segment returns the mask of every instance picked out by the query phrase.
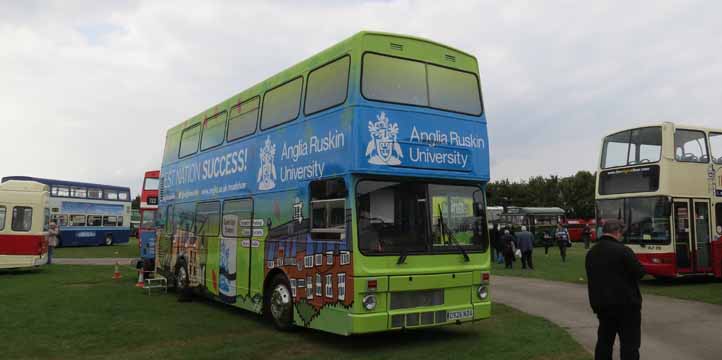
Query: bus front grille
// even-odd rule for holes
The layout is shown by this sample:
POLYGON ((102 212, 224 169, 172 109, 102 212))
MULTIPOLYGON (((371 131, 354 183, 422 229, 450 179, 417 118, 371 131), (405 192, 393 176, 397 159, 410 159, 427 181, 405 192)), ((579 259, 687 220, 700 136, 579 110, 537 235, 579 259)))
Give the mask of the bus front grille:
POLYGON ((412 327, 422 325, 426 325, 441 324, 446 322, 446 311, 444 310, 417 313, 401 314, 393 315, 391 319, 391 328, 395 328, 412 327))
POLYGON ((392 292, 390 295, 390 309, 392 310, 431 306, 444 305, 444 289, 435 289, 433 290, 405 291, 401 292, 392 292))

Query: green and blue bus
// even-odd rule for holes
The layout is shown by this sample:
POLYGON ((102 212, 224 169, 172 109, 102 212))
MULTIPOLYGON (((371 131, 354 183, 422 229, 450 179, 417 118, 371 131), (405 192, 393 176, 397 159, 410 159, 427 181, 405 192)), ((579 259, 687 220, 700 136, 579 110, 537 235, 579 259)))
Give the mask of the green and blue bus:
POLYGON ((227 304, 265 315, 281 330, 301 326, 344 335, 453 324, 489 318, 491 311, 489 284, 490 258, 484 189, 489 180, 488 137, 476 59, 471 55, 438 43, 414 37, 372 32, 361 32, 204 111, 167 131, 161 174, 156 268, 182 298, 199 293, 227 304))

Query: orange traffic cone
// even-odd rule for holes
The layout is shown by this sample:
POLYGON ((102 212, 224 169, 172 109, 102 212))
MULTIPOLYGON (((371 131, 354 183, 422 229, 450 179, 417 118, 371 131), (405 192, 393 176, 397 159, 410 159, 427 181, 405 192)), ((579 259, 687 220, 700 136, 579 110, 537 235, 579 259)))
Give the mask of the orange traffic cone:
POLYGON ((139 269, 138 272, 138 280, 136 284, 135 285, 136 287, 143 288, 144 286, 144 282, 143 277, 144 273, 143 269, 139 269))
POLYGON ((121 274, 119 270, 118 262, 115 263, 115 268, 113 276, 113 279, 118 280, 122 278, 121 274))

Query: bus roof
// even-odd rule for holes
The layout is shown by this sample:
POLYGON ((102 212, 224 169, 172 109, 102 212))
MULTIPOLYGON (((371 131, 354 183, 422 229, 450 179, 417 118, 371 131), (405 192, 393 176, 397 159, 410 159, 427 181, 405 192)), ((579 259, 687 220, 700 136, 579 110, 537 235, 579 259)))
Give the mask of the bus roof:
POLYGON ((11 180, 6 181, 3 178, 3 181, 0 185, 0 190, 5 191, 31 192, 39 192, 48 191, 48 186, 44 184, 37 182, 33 181, 11 180))
POLYGON ((356 49, 360 50, 378 47, 377 41, 384 40, 384 46, 389 47, 385 40, 393 39, 409 43, 405 50, 405 55, 417 58, 423 58, 427 61, 442 64, 445 54, 454 57, 454 67, 465 71, 472 72, 478 75, 478 64, 475 56, 452 47, 430 40, 418 37, 384 32, 366 31, 360 31, 352 36, 306 59, 301 61, 209 108, 184 121, 168 130, 167 135, 177 133, 202 119, 211 117, 221 112, 225 109, 233 105, 260 95, 265 91, 273 88, 356 49))
POLYGON ((678 124, 671 122, 660 122, 656 123, 647 123, 641 124, 637 126, 621 129, 605 134, 604 138, 622 132, 635 129, 651 127, 661 127, 670 126, 675 129, 679 128, 681 129, 696 130, 706 132, 722 133, 722 128, 711 128, 696 126, 682 124, 678 124))
POLYGON ((31 181, 37 182, 43 184, 50 186, 57 185, 73 187, 99 188, 105 190, 114 190, 130 192, 130 187, 122 187, 118 186, 89 183, 50 179, 40 178, 25 176, 9 176, 2 178, 2 183, 12 180, 31 181))

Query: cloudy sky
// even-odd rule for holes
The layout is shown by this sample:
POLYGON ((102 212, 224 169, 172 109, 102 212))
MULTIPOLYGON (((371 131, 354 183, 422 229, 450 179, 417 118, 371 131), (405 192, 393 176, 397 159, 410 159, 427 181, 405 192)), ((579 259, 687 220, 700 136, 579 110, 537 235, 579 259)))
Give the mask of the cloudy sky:
POLYGON ((525 178, 535 175, 569 175, 580 169, 595 169, 601 135, 612 130, 664 120, 722 128, 722 85, 722 2, 706 1, 593 2, 565 1, 307 1, 223 2, 203 1, 0 1, 0 176, 27 175, 131 186, 137 192, 143 171, 160 167, 165 130, 171 126, 362 29, 420 35, 477 55, 489 125, 493 178, 525 178))

